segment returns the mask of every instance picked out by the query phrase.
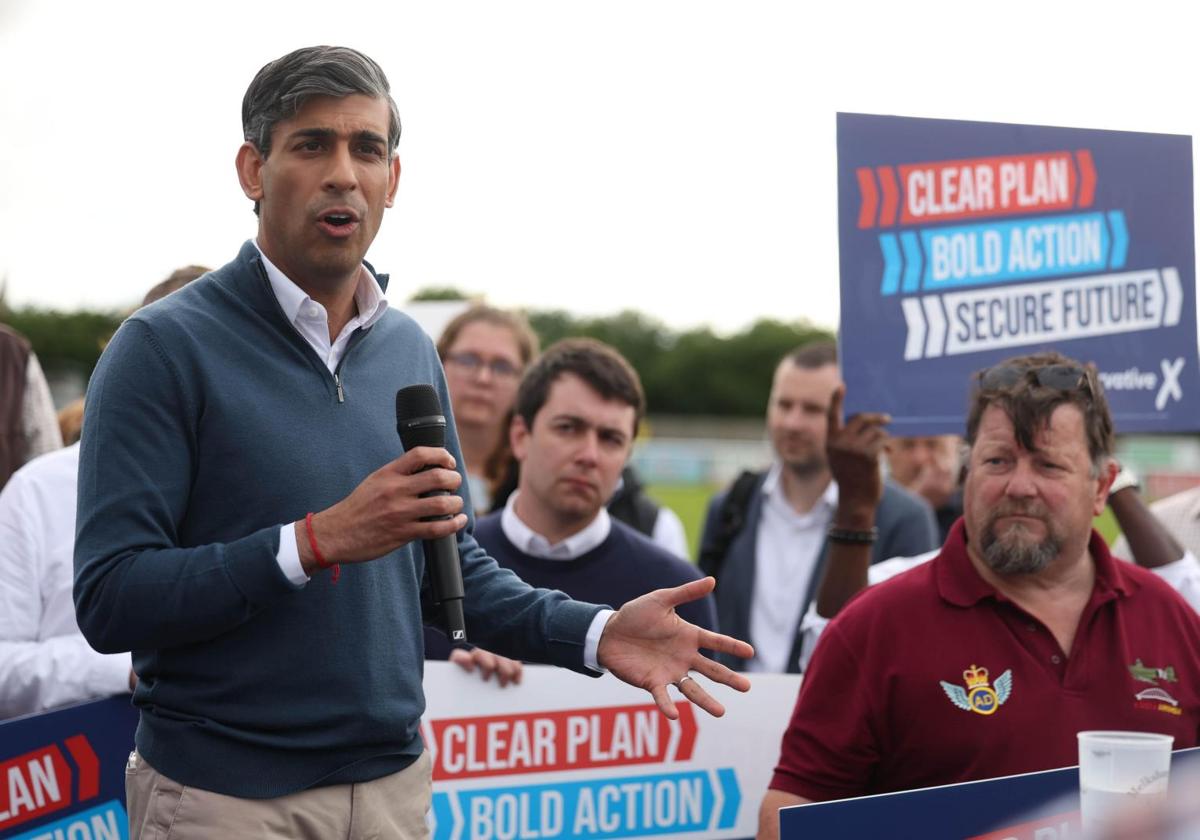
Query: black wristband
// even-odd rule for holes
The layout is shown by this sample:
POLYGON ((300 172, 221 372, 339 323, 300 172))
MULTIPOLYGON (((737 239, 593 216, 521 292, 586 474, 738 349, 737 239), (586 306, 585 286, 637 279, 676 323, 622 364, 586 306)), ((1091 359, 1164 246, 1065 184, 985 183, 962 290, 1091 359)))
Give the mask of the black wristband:
POLYGON ((844 529, 831 526, 827 532, 828 540, 835 542, 853 544, 872 544, 877 540, 878 530, 875 526, 867 530, 844 529))

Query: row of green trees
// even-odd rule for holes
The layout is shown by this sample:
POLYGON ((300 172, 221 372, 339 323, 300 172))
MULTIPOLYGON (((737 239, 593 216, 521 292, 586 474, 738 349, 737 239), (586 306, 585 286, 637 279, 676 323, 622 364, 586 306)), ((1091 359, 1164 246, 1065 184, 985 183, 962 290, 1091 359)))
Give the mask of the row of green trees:
MULTIPOLYGON (((831 337, 829 332, 802 321, 786 322, 764 319, 733 335, 721 336, 706 328, 676 331, 641 313, 628 310, 612 316, 581 318, 562 311, 535 311, 527 314, 544 347, 566 336, 590 336, 613 345, 629 359, 642 378, 651 413, 687 415, 762 416, 774 366, 785 353, 809 339, 831 337)), ((104 343, 120 323, 122 313, 85 311, 61 312, 30 307, 9 309, 0 304, 0 319, 28 337, 48 373, 70 368, 90 376, 104 343)), ((418 295, 420 299, 446 298, 456 293, 451 290, 432 290, 418 295)))
POLYGON ((776 364, 788 351, 814 338, 832 338, 830 332, 804 322, 786 322, 764 319, 733 335, 721 336, 706 327, 677 332, 633 310, 602 318, 579 318, 560 311, 529 313, 530 321, 545 346, 558 338, 583 335, 593 337, 615 346, 638 371, 646 391, 649 413, 658 414, 762 417, 776 364))
POLYGON ((6 323, 29 339, 44 369, 51 374, 65 370, 77 371, 89 377, 105 344, 119 325, 123 317, 122 313, 97 311, 75 311, 67 312, 29 307, 14 309, 6 308, 0 300, 0 322, 6 323))

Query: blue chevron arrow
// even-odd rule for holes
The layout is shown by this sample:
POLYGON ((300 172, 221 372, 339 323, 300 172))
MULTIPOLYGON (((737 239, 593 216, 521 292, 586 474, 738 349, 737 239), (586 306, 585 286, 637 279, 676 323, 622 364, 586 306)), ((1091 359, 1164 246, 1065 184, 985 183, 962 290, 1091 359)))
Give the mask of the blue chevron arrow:
POLYGON ((724 796, 722 808, 717 825, 717 829, 727 829, 735 826, 741 800, 740 789, 737 782, 735 771, 730 768, 722 768, 717 771, 719 782, 724 796))
POLYGON ((902 263, 902 259, 896 236, 895 234, 888 233, 879 235, 879 240, 884 262, 884 268, 881 286, 881 295, 895 295, 899 289, 899 283, 902 263))
POLYGON ((1119 210, 1108 211, 1107 216, 1112 234, 1112 244, 1109 265, 1109 269, 1118 269, 1123 267, 1126 262, 1129 238, 1123 211, 1119 210))
POLYGON ((919 289, 923 263, 923 258, 917 234, 911 231, 907 231, 901 234, 905 265, 903 284, 903 291, 907 293, 916 293, 919 289))
POLYGON ((450 794, 442 792, 433 793, 432 802, 432 809, 434 813, 436 824, 434 835, 434 840, 450 840, 454 835, 455 830, 460 827, 454 822, 450 799, 450 794))

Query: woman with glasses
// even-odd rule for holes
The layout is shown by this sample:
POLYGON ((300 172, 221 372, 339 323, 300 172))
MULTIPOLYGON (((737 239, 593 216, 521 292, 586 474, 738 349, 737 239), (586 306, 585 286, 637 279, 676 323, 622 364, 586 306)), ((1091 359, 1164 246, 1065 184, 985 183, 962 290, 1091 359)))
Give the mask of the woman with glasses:
POLYGON ((470 501, 478 515, 490 509, 495 485, 502 479, 510 461, 507 432, 512 409, 521 375, 538 351, 538 340, 523 315, 476 303, 454 318, 443 331, 437 345, 445 370, 469 485, 470 501))

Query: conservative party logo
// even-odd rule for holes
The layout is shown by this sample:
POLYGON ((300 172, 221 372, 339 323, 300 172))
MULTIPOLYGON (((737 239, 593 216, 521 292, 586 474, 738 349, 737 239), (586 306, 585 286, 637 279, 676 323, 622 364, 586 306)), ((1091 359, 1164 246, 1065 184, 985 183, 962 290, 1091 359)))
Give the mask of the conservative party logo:
POLYGON ((1011 670, 1005 670, 995 681, 994 689, 989 683, 989 670, 973 664, 963 672, 966 687, 961 686, 944 681, 939 681, 942 689, 953 704, 961 709, 984 715, 991 715, 1008 700, 1012 689, 1012 677, 1011 670))

